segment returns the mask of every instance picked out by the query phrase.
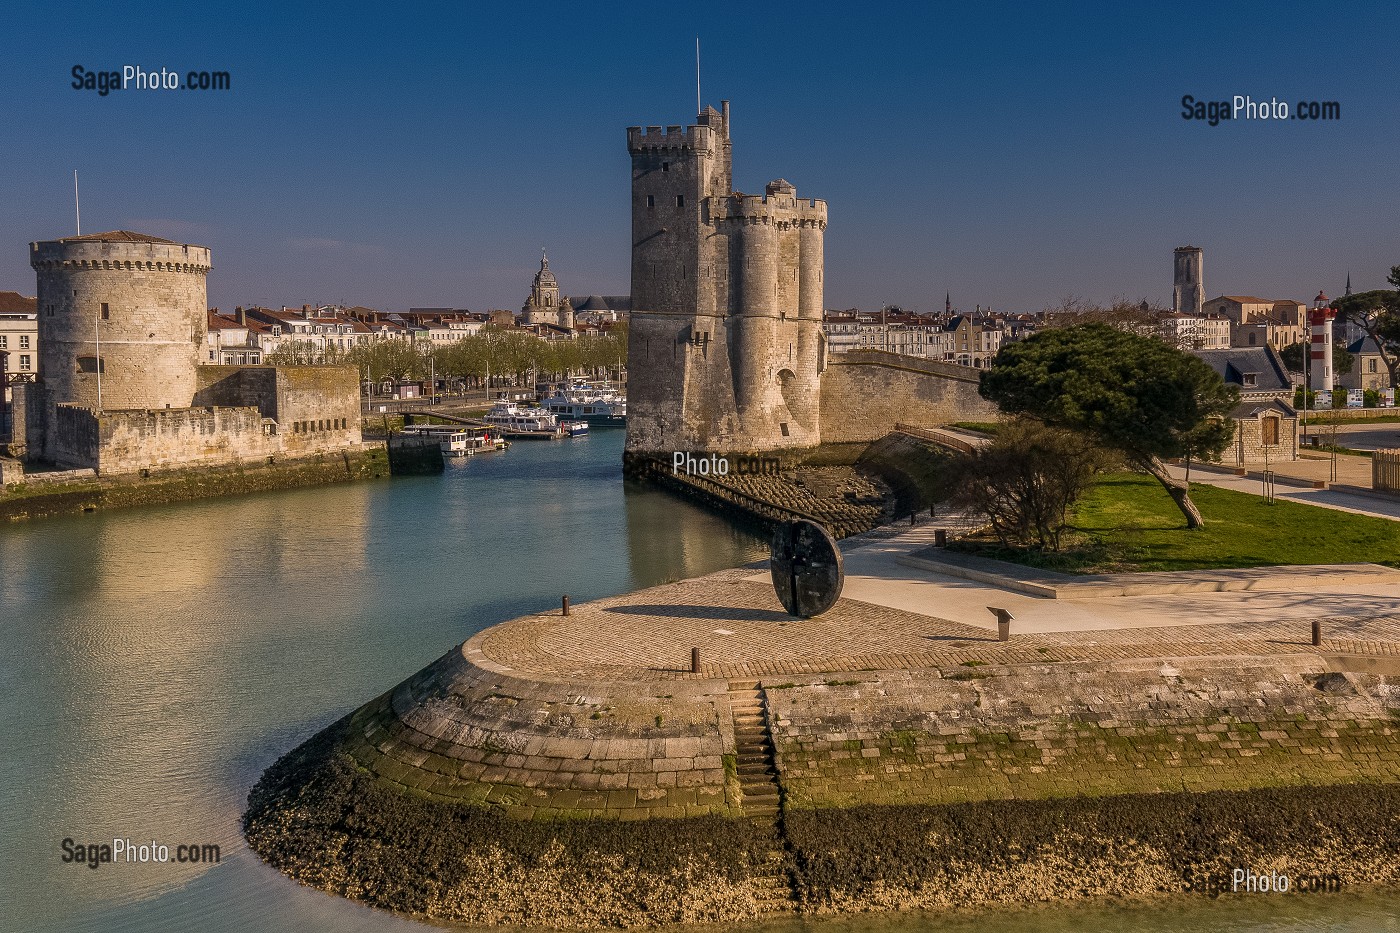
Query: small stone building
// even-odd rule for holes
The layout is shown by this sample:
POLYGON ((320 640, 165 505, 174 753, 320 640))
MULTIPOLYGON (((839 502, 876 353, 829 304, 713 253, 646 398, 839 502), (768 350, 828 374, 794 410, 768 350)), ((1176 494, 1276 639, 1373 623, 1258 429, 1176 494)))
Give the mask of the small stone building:
POLYGON ((1355 390, 1383 390, 1391 387, 1389 370, 1375 341, 1369 337, 1364 337, 1353 342, 1345 348, 1352 357, 1352 367, 1348 373, 1338 375, 1336 380, 1338 387, 1355 390))
POLYGON ((1221 462, 1227 465, 1240 466, 1297 459, 1299 418, 1291 403, 1294 388, 1288 372, 1278 353, 1272 346, 1193 351, 1195 355, 1209 364, 1227 384, 1235 386, 1240 394, 1240 402, 1230 414, 1236 428, 1233 442, 1222 455, 1221 462))

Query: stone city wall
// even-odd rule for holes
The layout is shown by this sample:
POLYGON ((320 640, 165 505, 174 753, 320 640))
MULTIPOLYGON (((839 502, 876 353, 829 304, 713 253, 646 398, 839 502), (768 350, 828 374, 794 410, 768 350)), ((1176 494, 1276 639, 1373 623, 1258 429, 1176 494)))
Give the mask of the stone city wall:
POLYGON ((256 406, 263 417, 274 420, 281 456, 298 457, 356 446, 362 443, 358 372, 353 366, 201 366, 199 374, 199 389, 195 396, 197 405, 256 406))
POLYGON ((879 351, 856 351, 831 355, 821 381, 821 436, 824 444, 872 442, 893 431, 897 422, 930 427, 958 421, 991 421, 1001 418, 996 406, 978 395, 978 370, 942 362, 879 351))
POLYGON ((58 404, 56 423, 51 435, 57 462, 96 467, 104 475, 170 469, 196 465, 220 465, 279 456, 282 450, 276 436, 267 432, 257 408, 193 408, 95 412, 74 405, 58 404))

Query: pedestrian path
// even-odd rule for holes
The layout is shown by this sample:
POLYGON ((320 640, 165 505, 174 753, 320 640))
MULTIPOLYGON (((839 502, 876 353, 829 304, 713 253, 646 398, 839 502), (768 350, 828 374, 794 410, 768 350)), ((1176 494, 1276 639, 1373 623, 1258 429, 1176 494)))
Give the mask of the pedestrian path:
MULTIPOLYGON (((1275 484, 1275 498, 1391 520, 1400 520, 1400 496, 1392 500, 1376 495, 1362 494, 1335 489, 1319 490, 1281 484, 1275 484)), ((1193 484, 1199 483, 1256 495, 1263 495, 1262 482, 1257 478, 1196 470, 1192 470, 1190 479, 1193 484)), ((1183 479, 1186 473, 1182 467, 1168 466, 1169 471, 1174 478, 1183 479)))

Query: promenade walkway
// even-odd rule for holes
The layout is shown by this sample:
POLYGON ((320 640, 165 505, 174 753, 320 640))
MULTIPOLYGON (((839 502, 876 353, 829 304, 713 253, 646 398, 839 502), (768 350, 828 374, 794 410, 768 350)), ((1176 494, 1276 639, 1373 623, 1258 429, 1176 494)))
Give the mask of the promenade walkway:
POLYGON ((842 598, 831 611, 815 619, 793 619, 780 608, 766 570, 740 568, 577 606, 567 619, 556 611, 512 620, 483 633, 476 645, 482 657, 505 671, 551 679, 679 679, 946 667, 966 664, 1209 656, 1356 653, 1400 660, 1400 585, 1318 587, 1314 589, 1135 596, 1081 600, 1043 599, 899 564, 899 558, 931 545, 936 527, 959 522, 942 519, 889 536, 850 542, 845 555, 847 576, 842 598), (1006 608, 1014 617, 1010 642, 996 642, 995 621, 987 606, 1006 608), (1311 620, 1323 619, 1323 646, 1310 645, 1311 620), (689 674, 691 647, 701 649, 701 674, 689 674))
MULTIPOLYGON (((1400 521, 1400 497, 1392 499, 1378 495, 1360 494, 1337 489, 1319 490, 1277 483, 1275 487, 1276 498, 1322 507, 1400 521)), ((1263 495, 1260 479, 1192 469, 1190 481, 1257 495, 1263 495)), ((1319 460, 1299 462, 1317 465, 1318 478, 1326 479, 1327 462, 1319 460)), ((1185 475, 1184 468, 1169 465, 1169 470, 1174 477, 1180 479, 1185 475)), ((1370 483, 1370 461, 1366 460, 1366 486, 1370 483)), ((1361 458, 1346 458, 1353 461, 1361 458)))

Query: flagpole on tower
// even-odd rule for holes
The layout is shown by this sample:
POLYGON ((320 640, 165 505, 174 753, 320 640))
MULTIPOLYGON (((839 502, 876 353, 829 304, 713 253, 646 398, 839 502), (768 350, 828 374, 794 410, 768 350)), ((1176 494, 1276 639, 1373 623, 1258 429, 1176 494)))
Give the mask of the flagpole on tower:
POLYGON ((700 68, 700 39, 698 35, 696 38, 696 79, 697 101, 696 111, 698 115, 701 110, 701 91, 700 68))
POLYGON ((78 172, 75 168, 74 173, 75 214, 76 224, 76 235, 81 236, 81 224, 79 204, 78 172))

